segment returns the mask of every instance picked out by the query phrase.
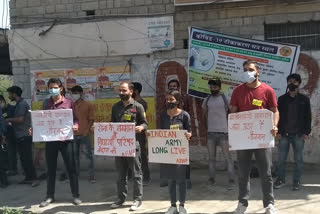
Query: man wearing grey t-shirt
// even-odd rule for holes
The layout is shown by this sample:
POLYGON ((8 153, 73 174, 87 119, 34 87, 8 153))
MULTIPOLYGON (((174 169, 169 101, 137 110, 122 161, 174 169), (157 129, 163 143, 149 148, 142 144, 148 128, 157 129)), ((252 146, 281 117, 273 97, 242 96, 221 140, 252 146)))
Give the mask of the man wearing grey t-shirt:
POLYGON ((207 128, 207 144, 209 156, 209 178, 208 182, 210 186, 215 184, 215 176, 216 154, 217 146, 220 146, 223 154, 226 160, 228 166, 229 184, 228 189, 231 190, 234 185, 234 167, 233 162, 228 146, 228 132, 227 117, 229 109, 228 101, 224 94, 220 93, 221 87, 221 81, 219 78, 215 78, 208 81, 208 85, 211 93, 208 97, 204 99, 202 106, 204 113, 204 119, 206 120, 207 128))
POLYGON ((9 95, 9 99, 16 102, 16 106, 13 118, 6 119, 7 122, 12 124, 16 136, 17 142, 17 146, 21 162, 22 167, 25 175, 25 179, 18 184, 31 184, 32 187, 38 186, 39 184, 37 177, 35 168, 33 164, 32 147, 32 138, 29 133, 29 129, 31 128, 31 120, 30 107, 28 103, 22 98, 21 99, 22 89, 17 86, 13 86, 9 88, 8 87, 7 91, 9 95))

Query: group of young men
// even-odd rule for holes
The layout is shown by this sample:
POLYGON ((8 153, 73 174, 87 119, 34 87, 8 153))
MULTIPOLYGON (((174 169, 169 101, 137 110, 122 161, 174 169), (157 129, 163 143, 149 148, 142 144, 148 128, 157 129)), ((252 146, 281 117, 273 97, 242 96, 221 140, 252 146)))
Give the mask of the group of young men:
MULTIPOLYGON (((301 78, 299 74, 290 74, 287 78, 287 86, 288 92, 278 98, 278 103, 274 90, 269 86, 259 80, 261 74, 258 63, 250 60, 243 63, 243 71, 238 75, 244 83, 235 88, 230 101, 221 91, 222 82, 218 77, 207 81, 211 94, 202 102, 203 116, 207 130, 207 143, 209 158, 209 174, 208 185, 215 185, 215 178, 216 174, 215 167, 217 146, 220 146, 228 167, 229 184, 228 189, 233 189, 236 178, 233 162, 229 149, 228 140, 228 114, 233 113, 258 109, 268 109, 274 113, 272 135, 279 140, 278 148, 279 154, 277 168, 277 179, 274 184, 271 173, 272 159, 272 148, 263 149, 243 150, 237 150, 239 191, 238 198, 239 202, 234 214, 244 213, 247 209, 250 189, 250 174, 252 157, 254 153, 261 180, 264 206, 267 214, 273 214, 278 213, 274 206, 274 200, 273 189, 281 188, 286 182, 285 173, 285 165, 290 145, 293 147, 295 164, 293 179, 293 190, 300 190, 303 162, 303 153, 304 143, 311 131, 311 110, 309 98, 298 91, 301 83, 301 78)), ((138 83, 121 83, 119 91, 120 101, 113 105, 111 122, 136 122, 136 158, 116 157, 115 161, 118 172, 117 186, 118 190, 118 199, 110 208, 119 208, 126 200, 128 189, 128 177, 132 177, 134 184, 134 202, 130 209, 134 211, 140 208, 142 203, 143 185, 150 182, 150 174, 148 163, 145 132, 148 124, 146 118, 147 103, 140 96, 142 85, 138 83)), ((1 187, 5 187, 8 183, 5 175, 17 175, 17 167, 15 150, 17 146, 25 178, 21 183, 30 184, 34 187, 39 184, 32 160, 32 140, 29 133, 30 125, 30 108, 26 101, 21 98, 22 90, 16 86, 8 88, 9 99, 16 102, 15 106, 7 104, 4 98, 0 96, 1 110, 0 115, 1 156, 8 150, 10 167, 9 171, 0 166, 1 187)), ((75 107, 74 112, 79 121, 79 128, 75 135, 77 150, 76 154, 77 166, 79 170, 79 149, 80 144, 86 145, 86 154, 89 160, 89 182, 95 182, 93 155, 89 135, 94 120, 92 106, 82 98, 83 90, 79 85, 71 89, 75 107)), ((168 83, 168 89, 179 90, 179 80, 173 80, 168 83)), ((190 169, 187 176, 190 181, 190 169)))

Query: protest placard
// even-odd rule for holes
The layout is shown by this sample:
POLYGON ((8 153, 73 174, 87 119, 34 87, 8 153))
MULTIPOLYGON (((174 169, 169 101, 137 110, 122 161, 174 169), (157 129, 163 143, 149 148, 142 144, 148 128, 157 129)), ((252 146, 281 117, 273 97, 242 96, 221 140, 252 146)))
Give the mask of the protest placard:
POLYGON ((148 136, 148 144, 149 158, 149 162, 157 163, 178 164, 189 165, 189 143, 185 135, 188 132, 185 130, 148 130, 147 134, 148 136))
POLYGON ((73 140, 73 114, 72 109, 58 109, 56 110, 47 110, 31 111, 32 122, 33 134, 33 142, 43 142, 56 141, 73 140))
POLYGON ((94 155, 110 156, 133 157, 135 157, 136 151, 135 125, 134 123, 94 123, 94 155))
POLYGON ((266 109, 258 109, 260 110, 255 110, 229 114, 228 119, 229 143, 229 150, 241 150, 252 149, 269 148, 274 147, 274 138, 271 133, 273 126, 273 112, 266 109))

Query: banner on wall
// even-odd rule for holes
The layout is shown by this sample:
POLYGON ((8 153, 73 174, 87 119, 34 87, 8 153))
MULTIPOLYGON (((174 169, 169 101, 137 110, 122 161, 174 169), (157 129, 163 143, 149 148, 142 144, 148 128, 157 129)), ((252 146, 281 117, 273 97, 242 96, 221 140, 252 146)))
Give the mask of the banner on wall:
POLYGON ((49 97, 49 93, 47 85, 49 78, 59 78, 62 82, 66 88, 67 96, 71 93, 70 91, 72 87, 76 85, 80 85, 84 90, 85 99, 91 101, 98 99, 118 97, 118 89, 121 81, 130 81, 130 65, 123 65, 119 66, 110 66, 98 68, 69 69, 49 70, 40 71, 38 70, 31 71, 31 82, 32 100, 33 102, 42 101, 49 97))
POLYGON ((239 150, 254 149, 269 148, 274 147, 274 138, 271 133, 273 126, 273 112, 266 109, 258 109, 260 110, 255 110, 236 113, 228 114, 228 124, 229 146, 229 150, 239 150))
POLYGON ((148 140, 148 146, 149 162, 155 163, 178 164, 189 165, 189 143, 185 135, 188 132, 185 130, 147 130, 148 140))
POLYGON ((203 4, 220 3, 234 2, 249 1, 254 1, 252 0, 175 0, 174 3, 175 6, 192 5, 199 4, 203 4))
POLYGON ((56 110, 45 110, 31 111, 32 124, 33 132, 33 142, 43 142, 58 141, 73 140, 73 113, 71 109, 58 109, 56 110))
POLYGON ((110 156, 131 157, 135 157, 136 152, 135 123, 94 123, 94 155, 110 156))
POLYGON ((210 92, 208 85, 208 80, 218 76, 223 81, 222 90, 226 95, 231 96, 233 90, 237 85, 241 84, 240 75, 243 70, 243 62, 247 60, 253 60, 258 62, 261 75, 260 80, 268 84, 274 89, 277 96, 284 94, 286 89, 286 77, 291 73, 295 73, 301 46, 295 45, 273 43, 257 40, 243 38, 219 33, 199 28, 191 27, 189 30, 189 55, 188 59, 189 69, 188 94, 193 96, 202 98, 207 97, 210 92))

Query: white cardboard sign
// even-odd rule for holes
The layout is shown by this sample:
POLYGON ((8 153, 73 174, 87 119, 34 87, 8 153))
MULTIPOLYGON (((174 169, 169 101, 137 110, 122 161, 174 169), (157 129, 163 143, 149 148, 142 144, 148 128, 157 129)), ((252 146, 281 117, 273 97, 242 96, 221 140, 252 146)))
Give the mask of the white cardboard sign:
POLYGON ((58 141, 73 140, 73 113, 72 109, 58 109, 56 110, 47 110, 31 111, 32 122, 33 132, 33 142, 43 142, 58 141))
POLYGON ((178 164, 189 165, 189 143, 185 135, 188 132, 185 130, 148 130, 147 134, 148 136, 148 144, 149 158, 149 162, 157 163, 178 164))
POLYGON ((135 123, 94 123, 94 155, 110 156, 133 157, 135 157, 136 153, 135 123))
POLYGON ((252 149, 269 148, 274 147, 274 138, 271 133, 273 126, 273 112, 266 109, 258 109, 260 110, 255 110, 236 113, 229 114, 228 119, 229 143, 229 150, 243 150, 252 149))

